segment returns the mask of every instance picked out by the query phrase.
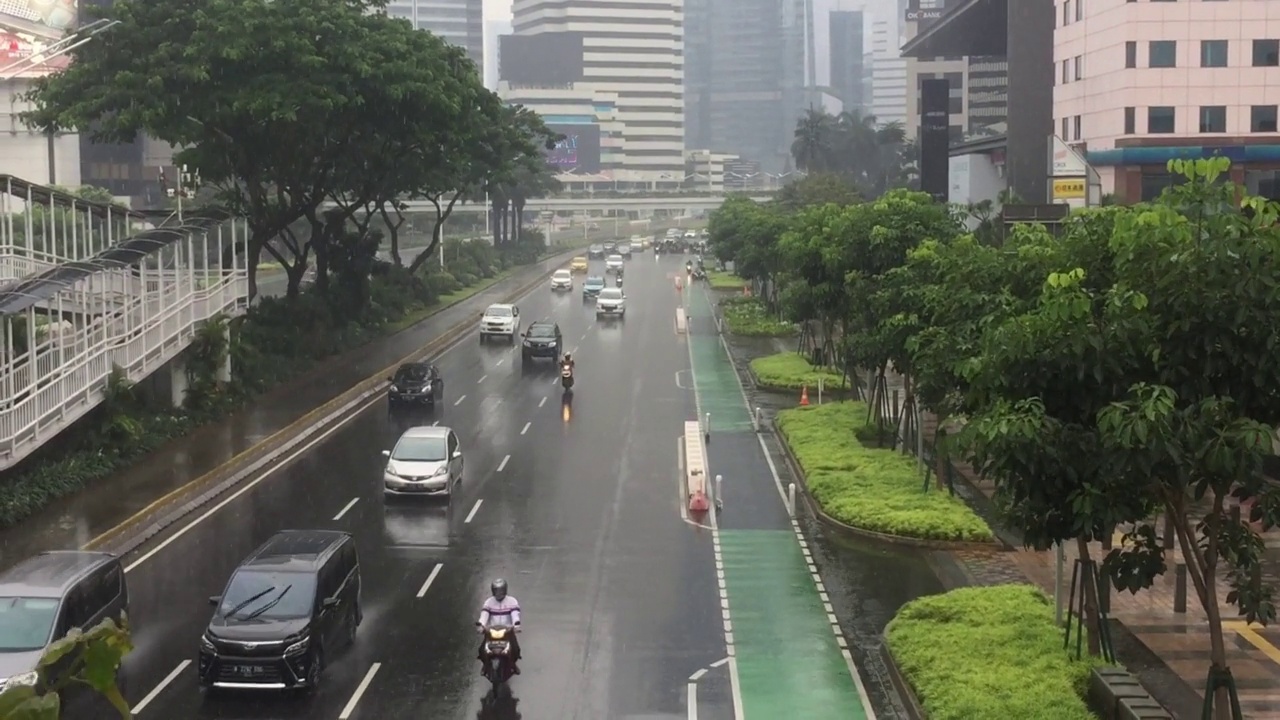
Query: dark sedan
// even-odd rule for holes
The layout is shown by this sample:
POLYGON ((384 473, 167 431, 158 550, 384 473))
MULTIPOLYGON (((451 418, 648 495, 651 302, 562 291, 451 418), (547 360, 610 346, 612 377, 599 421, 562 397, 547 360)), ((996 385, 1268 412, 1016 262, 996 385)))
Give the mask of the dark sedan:
POLYGON ((589 246, 588 251, 588 257, 592 259, 603 259, 605 256, 605 247, 601 244, 594 244, 589 246))
POLYGON ((390 409, 407 406, 432 407, 443 393, 443 382, 437 367, 427 362, 402 364, 393 377, 389 379, 388 398, 390 409))

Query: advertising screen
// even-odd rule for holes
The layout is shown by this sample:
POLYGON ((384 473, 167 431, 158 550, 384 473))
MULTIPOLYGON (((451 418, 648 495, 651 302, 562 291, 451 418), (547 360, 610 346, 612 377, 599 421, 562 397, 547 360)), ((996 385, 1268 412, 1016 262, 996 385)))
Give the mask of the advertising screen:
POLYGON ((554 32, 528 36, 504 35, 499 38, 499 79, 504 80, 515 86, 559 86, 568 85, 583 80, 583 38, 581 34, 569 32, 554 32))
POLYGON ((563 136, 553 149, 547 151, 548 163, 558 172, 562 173, 572 171, 580 173, 592 173, 600 171, 600 127, 594 124, 549 124, 548 129, 563 136))
MULTIPOLYGON (((76 25, 78 13, 77 0, 0 0, 0 67, 9 67, 38 54, 48 45, 63 38, 68 30, 76 25)), ((22 78, 43 75, 66 66, 70 59, 65 55, 48 61, 15 67, 11 73, 22 78)))

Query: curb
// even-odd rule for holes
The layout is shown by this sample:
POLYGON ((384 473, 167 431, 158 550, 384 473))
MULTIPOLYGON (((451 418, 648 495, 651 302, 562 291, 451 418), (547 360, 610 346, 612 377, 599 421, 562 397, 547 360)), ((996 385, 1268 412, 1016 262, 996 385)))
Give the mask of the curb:
POLYGON ((771 428, 783 450, 784 458, 798 480, 803 491, 801 495, 809 508, 819 520, 830 527, 852 536, 885 543, 926 549, 955 551, 962 550, 1003 550, 1003 545, 995 540, 983 542, 923 539, 893 535, 849 525, 828 515, 811 495, 807 486, 807 477, 787 442, 785 434, 779 426, 775 415, 770 421, 771 428))
MULTIPOLYGON (((82 550, 109 550, 122 555, 135 549, 163 530, 239 483, 278 457, 322 430, 365 400, 382 391, 387 383, 385 378, 402 364, 440 353, 473 329, 483 313, 476 311, 419 349, 362 381, 206 473, 165 494, 113 527, 87 542, 82 550), (150 525, 138 532, 150 520, 150 525)), ((513 302, 536 288, 558 267, 536 277, 505 296, 504 302, 513 302)), ((573 248, 547 258, 557 264, 581 249, 573 248)), ((424 321, 441 311, 470 299, 473 295, 443 306, 418 322, 424 321)))
POLYGON ((888 672, 890 681, 898 695, 903 700, 909 720, 927 720, 928 716, 918 699, 914 690, 903 674, 889 646, 887 635, 882 633, 879 654, 888 672))

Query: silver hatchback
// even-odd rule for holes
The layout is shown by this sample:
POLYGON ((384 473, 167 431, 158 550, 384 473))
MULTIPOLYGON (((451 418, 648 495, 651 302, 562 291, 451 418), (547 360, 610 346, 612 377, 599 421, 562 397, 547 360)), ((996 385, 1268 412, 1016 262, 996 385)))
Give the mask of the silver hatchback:
POLYGON ((387 460, 383 475, 384 494, 395 496, 442 497, 448 499, 462 479, 464 461, 457 435, 448 427, 413 427, 403 433, 393 449, 382 453, 387 460))

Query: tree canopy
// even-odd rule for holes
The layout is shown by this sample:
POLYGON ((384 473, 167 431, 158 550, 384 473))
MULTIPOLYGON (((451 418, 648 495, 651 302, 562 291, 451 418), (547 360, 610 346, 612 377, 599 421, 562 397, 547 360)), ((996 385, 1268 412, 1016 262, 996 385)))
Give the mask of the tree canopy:
POLYGON ((880 123, 875 117, 854 112, 833 115, 811 107, 797 122, 790 150, 798 168, 813 173, 829 173, 844 177, 870 197, 878 196, 894 188, 911 187, 916 181, 917 150, 915 143, 907 139, 903 126, 898 122, 880 123))
POLYGON ((244 251, 255 269, 264 250, 288 269, 294 294, 313 255, 317 266, 317 285, 324 287, 331 242, 342 234, 336 227, 354 224, 356 233, 367 233, 372 219, 400 214, 402 200, 424 198, 438 207, 433 243, 412 266, 416 269, 440 241, 440 228, 459 199, 511 182, 520 171, 546 170, 541 147, 555 139, 534 113, 506 106, 484 86, 476 68, 461 49, 378 11, 377 3, 364 0, 198 0, 193 4, 125 0, 85 10, 120 22, 108 34, 77 48, 67 69, 36 81, 30 95, 34 108, 27 119, 41 129, 81 131, 100 141, 128 141, 144 133, 179 148, 175 162, 197 169, 203 182, 216 188, 218 201, 244 214, 252 231, 244 251), (302 221, 309 231, 302 241, 289 228, 302 221))

